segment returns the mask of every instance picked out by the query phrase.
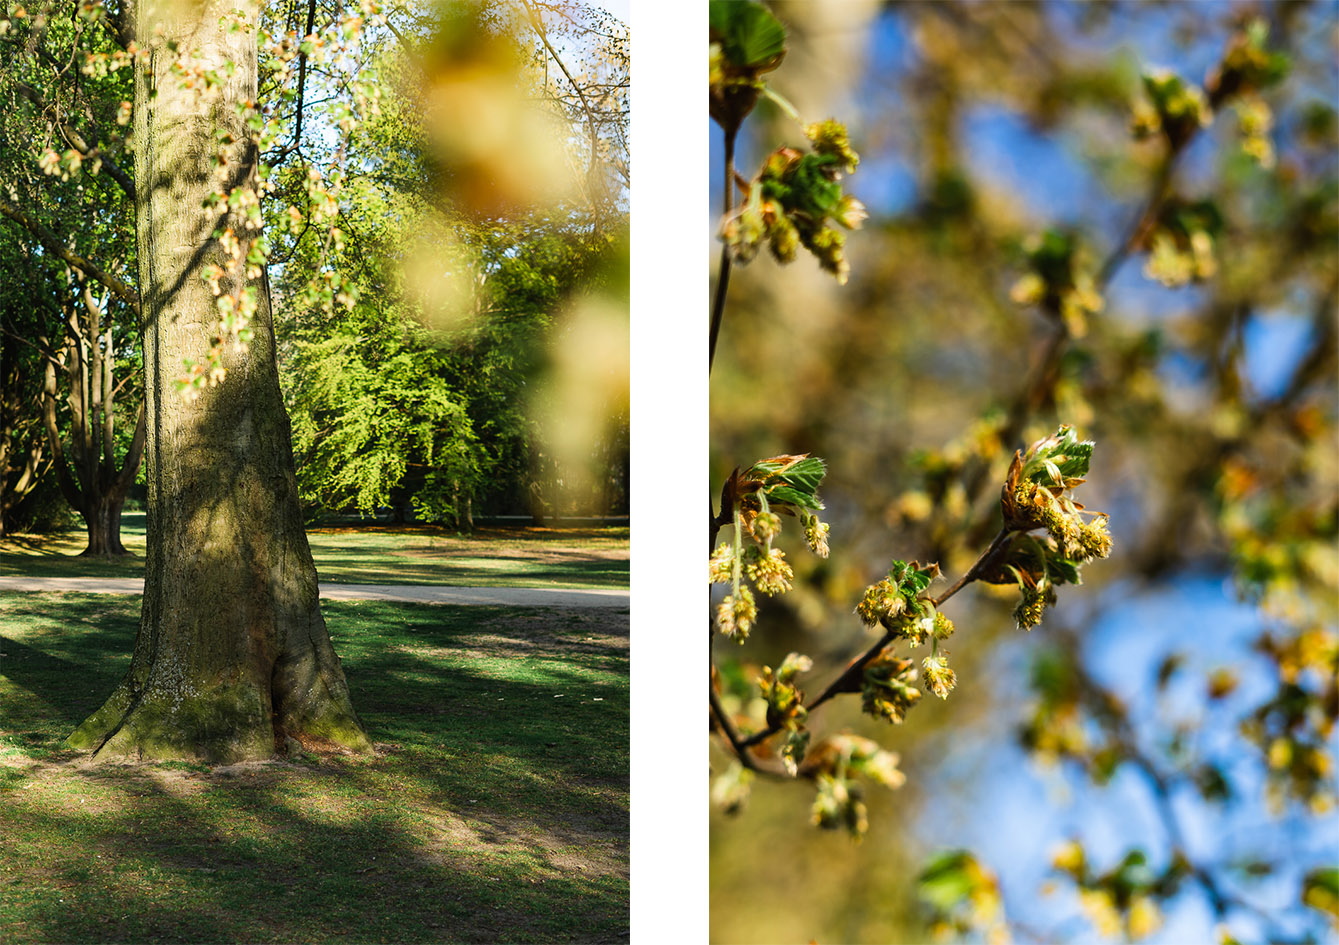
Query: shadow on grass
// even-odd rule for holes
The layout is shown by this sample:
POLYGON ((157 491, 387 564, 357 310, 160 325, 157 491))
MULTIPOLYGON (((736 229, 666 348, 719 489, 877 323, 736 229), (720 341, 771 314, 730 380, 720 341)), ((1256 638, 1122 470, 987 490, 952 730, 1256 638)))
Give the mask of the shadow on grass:
MULTIPOLYGON (((0 767, 0 866, 0 939, 38 941, 622 941, 628 938, 628 727, 626 615, 339 601, 323 607, 349 676, 353 697, 380 752, 372 758, 299 759, 298 763, 205 770, 182 765, 121 769, 79 767, 58 754, 36 767, 0 767)), ((34 736, 56 742, 83 713, 81 694, 60 684, 72 674, 92 682, 84 666, 103 663, 92 708, 125 670, 138 609, 137 602, 68 595, 37 595, 21 604, 0 600, 0 626, 25 665, 12 673, 6 656, 0 681, 0 717, 9 737, 11 709, 23 709, 25 739, 9 744, 31 758, 34 736)))
POLYGON ((413 558, 371 570, 362 554, 323 554, 317 562, 320 581, 337 583, 412 584, 472 586, 530 586, 624 588, 629 586, 630 565, 628 561, 588 560, 568 560, 550 567, 504 559, 477 564, 468 563, 469 559, 416 564, 413 558))
POLYGON ((144 559, 140 557, 120 557, 112 559, 106 559, 49 551, 36 555, 0 554, 0 575, 35 577, 84 577, 105 578, 138 577, 144 574, 144 559))
POLYGON ((55 594, 15 594, 0 601, 0 696, 0 731, 18 728, 48 728, 58 719, 64 736, 99 707, 126 670, 139 619, 139 598, 117 600, 100 596, 55 594), (26 699, 15 698, 14 687, 31 697, 26 699))
MULTIPOLYGON (((585 587, 628 587, 630 572, 627 553, 627 529, 582 530, 490 529, 465 538, 431 526, 370 527, 354 529, 314 529, 309 536, 321 580, 333 582, 395 584, 585 587)), ((144 574, 142 513, 138 525, 126 524, 121 534, 128 547, 142 556, 109 560, 80 557, 86 540, 82 530, 70 530, 47 536, 8 536, 0 544, 0 575, 38 577, 138 577, 144 574)))

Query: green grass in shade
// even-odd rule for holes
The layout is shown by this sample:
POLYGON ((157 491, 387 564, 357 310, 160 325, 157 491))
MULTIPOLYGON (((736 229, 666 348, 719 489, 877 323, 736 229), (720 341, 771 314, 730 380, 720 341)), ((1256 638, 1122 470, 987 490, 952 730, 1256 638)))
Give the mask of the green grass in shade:
MULTIPOLYGON (((308 535, 321 581, 329 583, 552 587, 557 588, 627 588, 629 584, 629 528, 483 528, 468 536, 428 525, 389 526, 311 527, 308 535)), ((14 536, 0 541, 0 575, 43 577, 142 577, 145 545, 143 513, 128 513, 123 523, 122 542, 136 557, 109 561, 78 556, 86 545, 84 532, 78 528, 49 536, 14 536)))
POLYGON ((304 756, 281 763, 214 768, 180 764, 127 768, 87 766, 60 741, 102 701, 125 671, 138 619, 139 599, 77 594, 0 595, 0 917, 0 942, 614 942, 628 939, 628 613, 343 602, 322 605, 355 701, 378 753, 366 758, 304 756))

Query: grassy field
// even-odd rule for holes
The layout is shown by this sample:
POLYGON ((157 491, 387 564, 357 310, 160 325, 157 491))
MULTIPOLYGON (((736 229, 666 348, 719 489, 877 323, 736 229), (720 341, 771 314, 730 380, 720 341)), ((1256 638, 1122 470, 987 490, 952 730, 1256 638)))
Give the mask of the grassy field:
POLYGON ((96 768, 60 748, 60 742, 110 691, 125 670, 138 618, 139 599, 77 594, 11 594, 0 597, 0 893, 1 942, 611 942, 628 937, 628 612, 531 610, 335 601, 322 605, 358 710, 378 749, 374 758, 300 756, 287 762, 214 768, 183 765, 96 768))
MULTIPOLYGON (((629 528, 482 528, 468 537, 428 525, 309 527, 308 534, 321 581, 330 583, 480 586, 519 586, 565 588, 626 588, 629 584, 629 528)), ((127 513, 122 530, 123 543, 137 557, 111 562, 77 557, 85 546, 84 531, 76 529, 53 536, 15 536, 0 540, 0 574, 40 577, 126 577, 143 575, 144 513, 127 513)))

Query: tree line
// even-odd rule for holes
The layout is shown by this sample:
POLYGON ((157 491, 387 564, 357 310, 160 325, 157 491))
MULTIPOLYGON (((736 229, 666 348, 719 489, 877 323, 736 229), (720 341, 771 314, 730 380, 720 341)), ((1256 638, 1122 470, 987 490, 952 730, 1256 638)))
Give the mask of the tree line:
MULTIPOLYGON (((625 240, 627 29, 596 9, 538 4, 447 5, 474 12, 517 64, 510 83, 539 91, 554 123, 567 122, 586 181, 583 194, 540 205, 516 200, 483 207, 448 198, 463 173, 437 149, 419 104, 449 16, 410 6, 375 11, 375 27, 350 26, 371 12, 312 2, 271 4, 259 10, 254 25, 276 38, 258 62, 258 106, 248 120, 274 129, 274 141, 263 140, 264 199, 258 201, 282 390, 291 419, 303 514, 386 512, 468 529, 478 515, 626 514, 628 485, 626 418, 590 449, 594 476, 580 477, 554 456, 535 410, 553 343, 571 298, 600 277, 625 240)), ((51 528, 78 514, 88 530, 88 554, 120 555, 120 512, 146 498, 143 417, 147 379, 139 340, 132 105, 135 52, 128 8, 69 2, 9 11, 0 40, 0 180, 0 443, 0 534, 51 528)), ((164 367, 170 383, 209 383, 207 357, 164 367)), ((225 78, 202 69, 195 92, 225 78)), ((228 133, 217 126, 207 130, 219 149, 228 133)))

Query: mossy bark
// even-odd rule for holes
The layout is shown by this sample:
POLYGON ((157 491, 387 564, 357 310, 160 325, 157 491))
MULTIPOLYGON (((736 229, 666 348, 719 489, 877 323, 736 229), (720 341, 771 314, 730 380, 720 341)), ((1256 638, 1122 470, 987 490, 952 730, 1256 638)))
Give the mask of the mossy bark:
MULTIPOLYGON (((239 8, 237 0, 173 5, 145 0, 138 9, 138 32, 154 50, 137 70, 135 128, 138 247, 147 408, 148 540, 142 617, 129 672, 108 700, 69 739, 70 746, 94 751, 97 760, 181 759, 220 763, 269 758, 294 741, 310 749, 369 750, 319 609, 317 576, 302 522, 292 458, 290 427, 279 388, 268 289, 263 277, 252 281, 259 300, 249 347, 231 347, 223 360, 227 377, 191 403, 173 385, 186 359, 201 359, 211 346, 218 319, 214 296, 202 273, 211 263, 228 269, 224 247, 212 235, 224 221, 220 210, 203 207, 210 192, 255 181, 257 158, 236 106, 256 96, 255 31, 229 31, 219 18, 239 8), (224 76, 226 61, 236 66, 217 95, 202 96, 170 72, 177 55, 159 41, 173 40, 198 65, 224 76), (225 132, 235 143, 221 145, 214 132, 225 132)), ((223 292, 238 288, 224 278, 223 292)))

